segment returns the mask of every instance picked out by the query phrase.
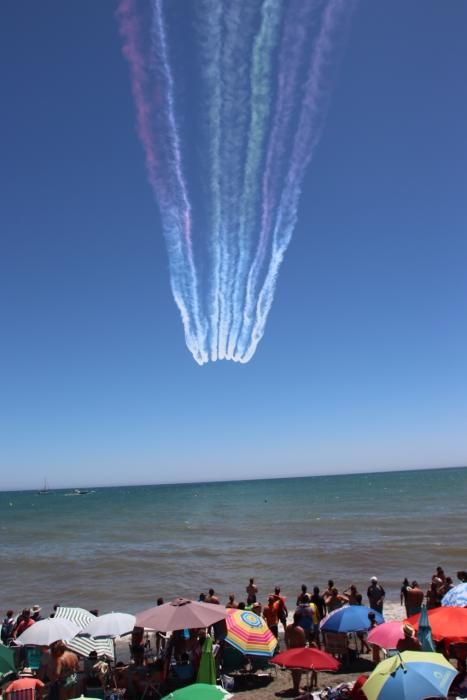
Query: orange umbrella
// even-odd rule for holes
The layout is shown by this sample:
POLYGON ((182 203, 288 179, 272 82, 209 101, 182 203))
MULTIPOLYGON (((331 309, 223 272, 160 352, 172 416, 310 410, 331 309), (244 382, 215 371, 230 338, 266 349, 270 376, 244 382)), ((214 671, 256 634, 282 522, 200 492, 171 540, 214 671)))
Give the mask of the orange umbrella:
MULTIPOLYGON (((467 642, 467 608, 447 607, 439 607, 428 610, 428 617, 431 628, 433 640, 439 641, 443 639, 447 639, 458 642, 467 642)), ((406 621, 410 623, 417 632, 420 618, 420 614, 409 617, 406 621)))

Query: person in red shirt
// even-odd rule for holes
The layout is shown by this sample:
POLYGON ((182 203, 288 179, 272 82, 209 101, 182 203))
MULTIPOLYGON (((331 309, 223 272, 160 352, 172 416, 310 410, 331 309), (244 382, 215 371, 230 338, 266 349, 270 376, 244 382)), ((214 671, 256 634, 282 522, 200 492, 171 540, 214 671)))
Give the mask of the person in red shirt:
POLYGON ((403 625, 404 637, 398 641, 397 645, 397 649, 399 652, 404 651, 421 651, 421 645, 420 641, 416 638, 415 634, 415 630, 411 624, 407 623, 403 625))
POLYGON ((9 693, 15 691, 33 690, 35 691, 45 687, 43 682, 37 678, 34 677, 31 668, 24 668, 20 675, 18 679, 11 682, 5 689, 5 693, 9 693))
POLYGON ((12 636, 15 639, 20 636, 23 632, 36 622, 31 618, 30 608, 27 608, 22 611, 21 619, 15 629, 12 636))

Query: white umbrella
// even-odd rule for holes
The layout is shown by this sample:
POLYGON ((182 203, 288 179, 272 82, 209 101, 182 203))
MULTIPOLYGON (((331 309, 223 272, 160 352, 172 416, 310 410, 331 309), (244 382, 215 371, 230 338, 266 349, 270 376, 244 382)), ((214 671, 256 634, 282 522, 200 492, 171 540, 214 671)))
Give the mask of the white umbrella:
POLYGON ((36 622, 28 628, 16 639, 16 643, 20 645, 31 645, 48 646, 59 640, 67 640, 72 638, 82 630, 74 621, 61 618, 47 618, 36 622))
MULTIPOLYGON (((90 652, 95 651, 99 658, 107 657, 113 660, 115 652, 112 640, 108 638, 94 639, 90 637, 77 636, 72 639, 67 641, 67 648, 88 659, 90 652)), ((98 618, 88 611, 78 607, 58 607, 55 613, 55 618, 64 618, 72 621, 79 625, 81 630, 83 629, 98 618)))
POLYGON ((82 630, 81 634, 91 636, 95 638, 100 637, 116 637, 131 633, 134 627, 136 619, 134 615, 116 612, 111 612, 98 617, 93 620, 82 630))

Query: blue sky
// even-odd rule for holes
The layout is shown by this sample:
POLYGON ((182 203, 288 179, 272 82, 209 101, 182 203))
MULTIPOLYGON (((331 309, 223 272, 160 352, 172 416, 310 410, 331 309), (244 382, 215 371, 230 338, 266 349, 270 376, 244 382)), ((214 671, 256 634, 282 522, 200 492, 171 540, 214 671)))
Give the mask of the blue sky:
POLYGON ((2 119, 0 237, 0 444, 1 488, 37 488, 46 474, 52 486, 190 481, 467 464, 467 275, 467 177, 466 3, 462 0, 417 2, 360 0, 334 87, 325 129, 305 182, 298 226, 284 263, 266 333, 252 361, 246 365, 223 362, 198 367, 185 347, 180 319, 170 293, 167 258, 156 205, 146 179, 142 149, 137 137, 127 64, 123 59, 112 3, 5 0, 1 9, 2 119))

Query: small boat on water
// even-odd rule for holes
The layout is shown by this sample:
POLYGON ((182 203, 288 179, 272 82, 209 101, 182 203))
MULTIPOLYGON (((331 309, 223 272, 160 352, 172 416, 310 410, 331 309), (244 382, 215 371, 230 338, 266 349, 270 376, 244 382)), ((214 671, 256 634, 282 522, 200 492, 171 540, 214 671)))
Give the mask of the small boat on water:
POLYGON ((87 489, 73 489, 73 491, 69 493, 66 493, 65 496, 83 496, 91 493, 94 491, 87 489))
POLYGON ((37 495, 48 495, 52 492, 51 491, 48 486, 47 480, 44 477, 44 481, 43 488, 38 491, 37 490, 37 495))

